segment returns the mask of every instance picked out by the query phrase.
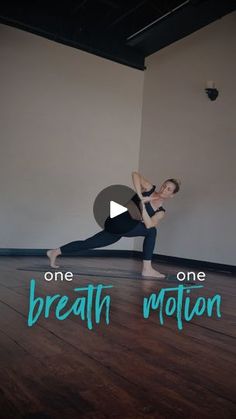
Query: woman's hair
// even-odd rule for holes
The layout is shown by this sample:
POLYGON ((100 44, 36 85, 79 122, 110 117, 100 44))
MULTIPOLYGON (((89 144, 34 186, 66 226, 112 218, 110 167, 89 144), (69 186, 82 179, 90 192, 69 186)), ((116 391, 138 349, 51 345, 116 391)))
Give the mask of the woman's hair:
POLYGON ((165 182, 170 182, 174 184, 175 186, 175 188, 173 192, 174 194, 178 192, 180 189, 181 182, 179 180, 172 178, 168 179, 164 182, 167 183, 165 182))

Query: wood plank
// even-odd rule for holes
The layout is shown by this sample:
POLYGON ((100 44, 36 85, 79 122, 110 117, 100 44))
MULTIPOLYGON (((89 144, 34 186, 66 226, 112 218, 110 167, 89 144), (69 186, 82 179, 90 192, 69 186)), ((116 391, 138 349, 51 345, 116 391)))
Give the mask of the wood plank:
MULTIPOLYGON (((33 262, 34 258, 3 258, 1 266, 0 287, 1 299, 0 334, 1 366, 0 396, 1 404, 7 417, 16 417, 30 412, 34 414, 39 413, 53 417, 72 417, 101 418, 105 417, 146 418, 185 418, 230 418, 235 416, 235 388, 233 372, 235 368, 235 348, 233 339, 235 316, 233 308, 233 281, 225 276, 209 276, 206 288, 206 296, 221 291, 225 301, 222 307, 224 317, 217 323, 211 319, 199 319, 187 324, 182 332, 176 331, 175 319, 170 319, 163 328, 156 320, 154 312, 148 321, 143 319, 140 308, 143 295, 165 286, 166 282, 153 283, 142 281, 102 278, 83 278, 75 277, 73 283, 45 283, 42 273, 15 271, 20 265, 33 262), (103 322, 91 332, 75 316, 61 322, 54 319, 40 319, 39 323, 32 328, 26 326, 28 304, 29 284, 32 275, 36 278, 38 291, 42 295, 58 293, 73 296, 73 287, 93 283, 113 283, 112 298, 111 325, 107 327, 103 322)), ((139 262, 126 260, 105 259, 109 270, 115 267, 139 269, 139 262)), ((80 263, 99 268, 101 262, 99 258, 88 261, 84 257, 80 263)), ((67 264, 74 267, 79 262, 71 257, 67 264)), ((40 261, 35 258, 35 263, 40 261)))

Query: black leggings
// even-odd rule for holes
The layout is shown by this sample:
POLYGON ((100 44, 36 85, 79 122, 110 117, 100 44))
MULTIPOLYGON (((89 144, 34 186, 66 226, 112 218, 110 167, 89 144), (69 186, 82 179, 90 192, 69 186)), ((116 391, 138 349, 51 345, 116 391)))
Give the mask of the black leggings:
POLYGON ((156 237, 156 228, 154 227, 148 229, 141 221, 136 221, 135 226, 133 229, 126 233, 120 234, 116 234, 103 230, 91 237, 85 240, 76 241, 72 242, 60 247, 61 253, 63 256, 69 253, 92 249, 96 248, 103 247, 110 245, 118 241, 123 237, 133 237, 144 236, 143 249, 143 260, 151 260, 152 258, 156 237))

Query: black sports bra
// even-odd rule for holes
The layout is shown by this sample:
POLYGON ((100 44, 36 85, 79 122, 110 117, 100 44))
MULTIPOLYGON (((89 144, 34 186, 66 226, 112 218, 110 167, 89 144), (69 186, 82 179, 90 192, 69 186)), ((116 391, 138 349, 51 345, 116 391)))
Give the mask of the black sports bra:
MULTIPOLYGON (((151 218, 155 213, 162 211, 166 212, 164 211, 167 211, 161 206, 156 210, 153 209, 150 202, 146 202, 148 203, 145 203, 145 207, 148 214, 151 218)), ((140 206, 139 205, 141 200, 140 199, 136 193, 132 198, 132 201, 135 203, 139 210, 140 210, 140 206)), ((154 184, 150 190, 150 191, 141 192, 144 197, 146 196, 150 196, 154 191, 156 187, 154 184)))

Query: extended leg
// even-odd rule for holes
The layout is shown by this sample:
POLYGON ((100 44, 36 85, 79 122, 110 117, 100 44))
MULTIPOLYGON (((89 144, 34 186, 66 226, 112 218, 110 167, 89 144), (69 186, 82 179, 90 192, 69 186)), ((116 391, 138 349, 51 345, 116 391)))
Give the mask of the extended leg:
POLYGON ((113 234, 104 230, 85 240, 71 242, 56 249, 48 250, 47 255, 50 260, 50 266, 54 268, 59 268, 56 264, 56 260, 57 256, 62 255, 68 254, 74 252, 78 252, 84 250, 92 249, 107 246, 116 242, 121 239, 121 235, 113 234))

